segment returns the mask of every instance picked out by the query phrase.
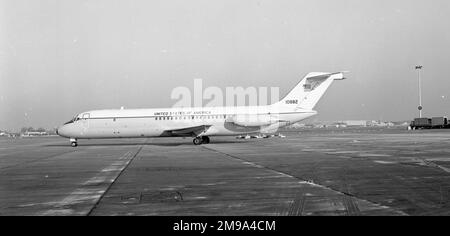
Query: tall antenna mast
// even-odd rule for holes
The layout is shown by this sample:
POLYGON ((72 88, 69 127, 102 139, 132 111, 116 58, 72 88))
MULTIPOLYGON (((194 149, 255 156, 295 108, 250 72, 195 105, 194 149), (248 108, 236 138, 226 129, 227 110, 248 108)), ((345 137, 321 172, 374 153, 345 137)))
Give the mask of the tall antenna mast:
POLYGON ((423 67, 424 66, 418 65, 414 68, 418 71, 418 83, 419 99, 419 104, 418 108, 419 112, 419 118, 422 118, 422 111, 423 109, 422 102, 421 79, 421 71, 423 67))

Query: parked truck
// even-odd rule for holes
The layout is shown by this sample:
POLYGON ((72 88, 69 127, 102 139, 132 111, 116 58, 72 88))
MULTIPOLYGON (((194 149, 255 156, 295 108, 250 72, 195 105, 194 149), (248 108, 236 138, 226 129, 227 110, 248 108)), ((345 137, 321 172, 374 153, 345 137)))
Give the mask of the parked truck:
POLYGON ((448 121, 447 117, 433 117, 431 120, 432 129, 433 128, 444 128, 447 124, 448 126, 448 121))
POLYGON ((433 119, 425 118, 415 118, 414 121, 414 127, 419 128, 431 128, 432 126, 431 122, 432 120, 433 119))
POLYGON ((448 118, 444 116, 444 117, 421 118, 416 118, 411 122, 410 127, 413 129, 433 129, 446 128, 450 128, 450 124, 448 118))

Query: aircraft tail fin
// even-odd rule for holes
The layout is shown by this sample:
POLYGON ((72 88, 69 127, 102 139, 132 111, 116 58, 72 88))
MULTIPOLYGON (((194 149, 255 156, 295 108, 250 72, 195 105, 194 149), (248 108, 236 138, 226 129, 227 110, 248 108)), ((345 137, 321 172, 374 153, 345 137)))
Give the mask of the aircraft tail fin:
POLYGON ((328 73, 318 72, 311 72, 302 80, 279 102, 274 104, 274 106, 288 107, 291 108, 296 109, 298 108, 308 110, 312 110, 315 106, 334 80, 341 80, 345 79, 344 74, 345 72, 328 73))

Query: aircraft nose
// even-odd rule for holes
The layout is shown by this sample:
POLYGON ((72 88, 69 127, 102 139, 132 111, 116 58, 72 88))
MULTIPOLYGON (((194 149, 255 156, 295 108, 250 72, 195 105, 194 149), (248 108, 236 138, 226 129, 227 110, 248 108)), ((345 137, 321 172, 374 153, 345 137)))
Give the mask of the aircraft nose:
POLYGON ((63 125, 59 127, 56 129, 56 134, 62 137, 66 137, 67 135, 67 127, 66 129, 65 125, 63 125))

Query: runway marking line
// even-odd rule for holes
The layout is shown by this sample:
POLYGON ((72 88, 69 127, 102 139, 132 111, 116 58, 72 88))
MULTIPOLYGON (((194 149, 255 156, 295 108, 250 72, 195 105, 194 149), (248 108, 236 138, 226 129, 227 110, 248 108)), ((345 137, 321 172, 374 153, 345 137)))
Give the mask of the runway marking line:
POLYGON ((53 207, 38 215, 90 215, 100 201, 113 184, 139 153, 142 150, 143 146, 139 146, 136 151, 128 151, 117 160, 107 167, 101 170, 99 174, 82 183, 82 186, 71 193, 66 197, 60 201, 44 203, 44 205, 49 205, 53 207), (83 206, 83 204, 92 204, 92 207, 83 206), (103 186, 98 186, 102 184, 107 184, 107 187, 103 186), (76 208, 81 205, 80 209, 73 209, 76 208))
MULTIPOLYGON (((321 185, 315 183, 310 180, 305 180, 295 176, 290 175, 268 167, 257 164, 236 156, 231 154, 226 153, 215 149, 202 146, 205 149, 224 155, 240 161, 243 163, 241 164, 249 165, 258 168, 263 168, 284 177, 293 178, 297 180, 301 180, 297 183, 302 184, 306 184, 308 185, 317 187, 335 192, 339 195, 343 195, 352 198, 356 200, 365 202, 380 208, 381 209, 387 209, 391 210, 396 213, 402 215, 407 215, 407 214, 400 210, 393 209, 390 207, 386 206, 363 199, 360 199, 348 193, 340 191, 321 185)), ((355 204, 357 203, 352 203, 355 204)))

